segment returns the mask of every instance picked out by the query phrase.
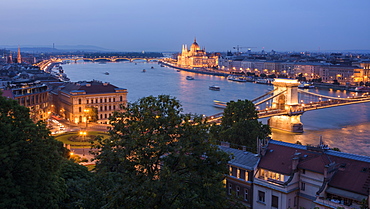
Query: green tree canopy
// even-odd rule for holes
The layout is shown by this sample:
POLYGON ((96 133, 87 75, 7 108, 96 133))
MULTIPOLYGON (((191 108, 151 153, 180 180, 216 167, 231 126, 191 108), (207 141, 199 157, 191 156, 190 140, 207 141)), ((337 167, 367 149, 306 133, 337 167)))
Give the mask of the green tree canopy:
POLYGON ((211 137, 217 140, 229 142, 233 144, 247 146, 251 152, 256 152, 257 148, 257 138, 262 139, 267 137, 271 132, 269 126, 265 125, 258 121, 257 111, 254 105, 251 101, 247 100, 238 100, 237 102, 233 101, 228 102, 223 114, 222 120, 220 125, 216 125, 211 128, 211 137))
POLYGON ((176 99, 166 95, 161 95, 157 97, 150 96, 129 104, 123 108, 124 112, 115 112, 111 120, 112 127, 109 132, 111 136, 109 139, 101 139, 99 145, 95 146, 101 150, 97 156, 98 161, 95 172, 107 182, 105 185, 110 185, 105 194, 106 201, 104 207, 109 208, 201 208, 205 207, 216 208, 227 207, 225 190, 222 181, 227 173, 227 163, 230 157, 220 150, 208 137, 209 126, 201 116, 181 113, 182 109, 180 103, 176 99))
POLYGON ((55 140, 50 135, 44 123, 40 122, 36 124, 31 121, 29 114, 29 109, 20 105, 14 100, 8 99, 0 95, 0 208, 58 208, 58 203, 65 198, 65 187, 64 180, 59 177, 60 168, 63 157, 66 153, 62 143, 55 140))

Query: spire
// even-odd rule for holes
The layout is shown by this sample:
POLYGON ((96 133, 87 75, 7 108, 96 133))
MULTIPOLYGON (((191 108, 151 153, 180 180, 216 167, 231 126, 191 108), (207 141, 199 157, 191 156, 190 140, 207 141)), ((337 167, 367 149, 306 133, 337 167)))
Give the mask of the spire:
POLYGON ((196 36, 194 39, 194 43, 196 43, 196 36))
POLYGON ((17 59, 17 63, 22 63, 21 52, 20 51, 20 47, 18 44, 18 50, 17 59))

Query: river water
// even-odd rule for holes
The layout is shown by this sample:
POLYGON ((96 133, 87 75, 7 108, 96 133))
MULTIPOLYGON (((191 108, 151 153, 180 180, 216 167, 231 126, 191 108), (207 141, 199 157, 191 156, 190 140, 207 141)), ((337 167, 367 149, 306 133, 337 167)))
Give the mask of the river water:
MULTIPOLYGON (((127 89, 128 93, 127 98, 129 102, 133 102, 140 98, 152 95, 157 96, 161 94, 166 94, 176 97, 181 103, 185 113, 194 113, 207 115, 211 115, 222 112, 224 110, 213 107, 213 100, 228 101, 242 99, 253 99, 263 94, 272 89, 272 86, 260 84, 248 83, 250 82, 242 83, 230 81, 223 77, 199 74, 181 71, 166 67, 160 67, 156 62, 137 62, 133 63, 127 62, 120 62, 101 64, 89 62, 77 62, 63 65, 63 69, 72 81, 88 81, 93 79, 108 82, 118 87, 127 89), (207 88, 211 85, 217 85, 221 87, 221 91, 212 91, 207 88), (193 76, 195 80, 186 80, 187 75, 193 76), (109 72, 109 75, 105 75, 104 72, 109 72)), ((300 141, 303 145, 308 144, 315 145, 319 143, 319 138, 322 137, 323 141, 331 147, 338 147, 341 151, 370 156, 370 103, 359 104, 337 107, 305 112, 301 117, 301 121, 304 125, 304 133, 300 134, 296 134, 272 129, 272 139, 294 143, 300 141)), ((346 96, 353 93, 342 91, 335 91, 312 89, 313 92, 325 95, 334 96, 346 96)), ((266 123, 266 118, 261 122, 266 123)))

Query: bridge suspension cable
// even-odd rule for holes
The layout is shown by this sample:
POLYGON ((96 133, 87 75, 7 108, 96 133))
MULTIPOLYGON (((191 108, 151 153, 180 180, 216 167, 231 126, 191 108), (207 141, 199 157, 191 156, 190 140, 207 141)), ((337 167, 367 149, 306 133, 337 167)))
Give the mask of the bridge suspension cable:
POLYGON ((298 92, 304 94, 311 95, 321 98, 331 99, 336 100, 362 100, 366 98, 367 97, 354 97, 350 98, 352 97, 346 98, 336 97, 321 95, 316 93, 303 91, 304 90, 298 90, 298 92))
POLYGON ((269 97, 265 99, 260 101, 260 102, 255 103, 255 106, 257 106, 265 102, 267 102, 267 101, 272 99, 286 92, 286 91, 287 90, 283 91, 275 95, 269 97))

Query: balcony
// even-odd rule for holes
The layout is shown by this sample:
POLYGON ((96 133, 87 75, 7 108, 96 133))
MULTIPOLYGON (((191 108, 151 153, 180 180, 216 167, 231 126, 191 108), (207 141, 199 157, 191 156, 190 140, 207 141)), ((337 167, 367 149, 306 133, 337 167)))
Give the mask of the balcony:
POLYGON ((278 191, 285 192, 290 192, 294 190, 298 189, 298 182, 294 182, 287 185, 284 185, 284 182, 270 178, 265 178, 262 176, 255 178, 254 181, 255 184, 278 190, 278 191))
POLYGON ((327 207, 333 208, 334 209, 338 208, 351 209, 360 209, 361 207, 360 205, 353 202, 349 203, 347 202, 346 204, 342 201, 335 199, 325 199, 322 197, 318 197, 314 202, 317 204, 327 207))

